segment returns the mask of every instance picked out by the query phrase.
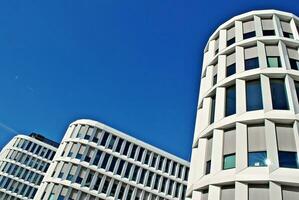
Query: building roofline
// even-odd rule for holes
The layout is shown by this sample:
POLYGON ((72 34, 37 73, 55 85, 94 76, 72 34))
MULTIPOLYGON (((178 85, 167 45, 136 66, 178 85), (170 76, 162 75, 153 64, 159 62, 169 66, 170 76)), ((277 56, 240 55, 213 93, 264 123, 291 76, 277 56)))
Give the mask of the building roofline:
POLYGON ((290 12, 282 11, 274 9, 264 9, 260 10, 253 10, 237 15, 236 15, 225 21, 220 25, 218 27, 211 35, 209 38, 207 43, 206 44, 204 49, 206 50, 207 46, 209 43, 215 36, 219 31, 234 21, 241 20, 241 19, 256 15, 260 15, 258 16, 265 15, 274 14, 286 16, 292 18, 294 18, 299 21, 299 17, 294 14, 290 12))
POLYGON ((184 165, 189 167, 190 165, 189 161, 183 159, 170 153, 166 152, 166 151, 152 145, 144 142, 136 138, 131 136, 126 133, 122 132, 107 125, 102 123, 95 120, 89 119, 78 119, 70 124, 70 126, 76 124, 87 124, 89 125, 98 127, 104 130, 106 130, 118 136, 131 142, 148 149, 154 152, 159 153, 164 156, 172 159, 184 165))
MULTIPOLYGON (((52 145, 46 142, 36 138, 29 135, 23 134, 19 134, 13 137, 16 138, 23 138, 28 140, 32 140, 38 144, 40 144, 47 147, 48 148, 50 148, 56 151, 58 147, 52 145)), ((57 143, 58 145, 60 144, 58 143, 57 143)))

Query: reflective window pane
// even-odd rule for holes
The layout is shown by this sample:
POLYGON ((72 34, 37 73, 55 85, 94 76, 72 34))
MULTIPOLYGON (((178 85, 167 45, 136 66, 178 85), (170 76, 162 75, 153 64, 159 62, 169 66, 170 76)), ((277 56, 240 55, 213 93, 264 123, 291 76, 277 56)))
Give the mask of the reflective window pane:
POLYGON ((267 59, 268 67, 273 68, 277 68, 281 67, 281 65, 280 58, 277 56, 267 56, 267 59))
POLYGON ((298 168, 298 164, 297 153, 295 152, 288 152, 284 151, 280 151, 278 152, 279 160, 279 165, 280 167, 293 168, 298 168))
POLYGON ((228 116, 236 113, 236 92, 235 85, 231 86, 226 89, 226 103, 225 101, 226 107, 225 112, 225 116, 228 116))
POLYGON ((245 70, 249 70, 257 68, 259 68, 259 62, 258 57, 256 57, 254 58, 246 59, 245 62, 245 70))
POLYGON ((273 109, 288 110, 289 108, 285 87, 284 80, 282 79, 271 79, 270 82, 271 88, 271 92, 273 109))
POLYGON ((235 154, 231 154, 233 155, 228 155, 224 156, 224 160, 223 163, 224 161, 223 165, 223 169, 228 169, 235 168, 235 158, 236 158, 235 154))
POLYGON ((291 69, 298 70, 299 68, 299 61, 295 59, 290 58, 289 61, 290 61, 291 69))
POLYGON ((236 73, 236 64, 234 64, 236 63, 232 64, 228 66, 227 65, 226 72, 226 77, 228 77, 236 73))
POLYGON ((249 111, 258 110, 263 109, 262 94, 260 80, 253 80, 251 81, 247 81, 246 84, 246 110, 249 111))
POLYGON ((261 151, 263 152, 249 152, 248 155, 248 166, 252 167, 256 167, 267 166, 267 155, 266 151, 261 151))

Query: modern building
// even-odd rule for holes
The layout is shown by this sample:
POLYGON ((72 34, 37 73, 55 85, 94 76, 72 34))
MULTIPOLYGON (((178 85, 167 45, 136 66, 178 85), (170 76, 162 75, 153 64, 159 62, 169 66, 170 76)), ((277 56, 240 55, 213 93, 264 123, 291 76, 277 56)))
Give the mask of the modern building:
POLYGON ((47 139, 42 136, 34 133, 28 136, 24 135, 17 135, 4 147, 0 153, 0 199, 15 200, 28 200, 33 199, 42 180, 56 152, 57 148, 59 144, 47 139))
POLYGON ((96 121, 88 120, 77 120, 69 126, 45 177, 34 199, 37 200, 58 200, 62 199, 75 200, 83 199, 94 200, 112 200, 116 199, 127 200, 181 200, 185 199, 186 189, 190 163, 161 150, 96 121))
POLYGON ((262 10, 250 12, 234 17, 220 26, 211 36, 204 51, 200 91, 192 152, 190 172, 188 183, 187 196, 195 200, 299 200, 299 175, 298 162, 299 140, 299 105, 298 101, 299 95, 299 56, 298 52, 299 42, 299 18, 290 13, 273 10, 262 10))

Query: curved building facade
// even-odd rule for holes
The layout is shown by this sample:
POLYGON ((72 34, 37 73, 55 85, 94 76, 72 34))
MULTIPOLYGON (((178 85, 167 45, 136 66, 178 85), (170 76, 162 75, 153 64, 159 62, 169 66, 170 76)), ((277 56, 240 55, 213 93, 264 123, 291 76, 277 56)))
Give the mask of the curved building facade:
POLYGON ((98 200, 114 200, 118 199, 125 200, 178 200, 185 199, 187 184, 187 178, 189 171, 189 163, 172 155, 114 129, 98 122, 90 120, 78 120, 70 125, 65 135, 54 159, 35 197, 35 200, 53 200, 62 199, 77 200, 81 199, 98 200))
POLYGON ((2 150, 0 154, 0 199, 15 200, 28 200, 33 199, 44 177, 57 150, 58 144, 43 137, 43 136, 36 134, 31 134, 30 136, 22 135, 18 135, 13 138, 2 150))
POLYGON ((200 91, 192 152, 190 173, 188 183, 187 196, 195 200, 294 200, 299 198, 299 171, 298 167, 299 135, 299 70, 299 56, 298 52, 299 42, 299 18, 290 13, 273 10, 262 10, 249 12, 235 17, 221 25, 210 38, 205 48, 202 71, 200 91))

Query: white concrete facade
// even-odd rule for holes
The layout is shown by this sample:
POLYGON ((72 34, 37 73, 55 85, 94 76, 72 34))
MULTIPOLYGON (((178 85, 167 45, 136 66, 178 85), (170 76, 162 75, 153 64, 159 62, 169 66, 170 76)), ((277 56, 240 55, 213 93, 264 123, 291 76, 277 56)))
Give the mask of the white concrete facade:
POLYGON ((299 93, 299 56, 298 52, 299 44, 299 18, 290 13, 273 10, 263 10, 259 11, 253 11, 237 16, 224 23, 212 34, 205 48, 198 105, 187 192, 187 196, 195 200, 294 200, 299 198, 299 171, 298 167, 299 133, 299 106, 298 101, 299 93), (259 161, 258 156, 262 157, 259 161))
POLYGON ((83 119, 73 122, 69 127, 65 135, 54 159, 35 197, 35 200, 52 200, 63 199, 76 200, 82 199, 97 200, 112 200, 116 199, 129 200, 165 200, 185 199, 189 169, 189 163, 179 158, 161 150, 96 121, 83 119))
POLYGON ((53 147, 54 142, 48 143, 41 140, 39 135, 34 134, 30 136, 22 135, 17 135, 4 147, 0 153, 0 199, 15 200, 28 200, 33 199, 52 160, 56 152, 58 144, 53 147), (35 137, 38 136, 39 138, 35 137))

